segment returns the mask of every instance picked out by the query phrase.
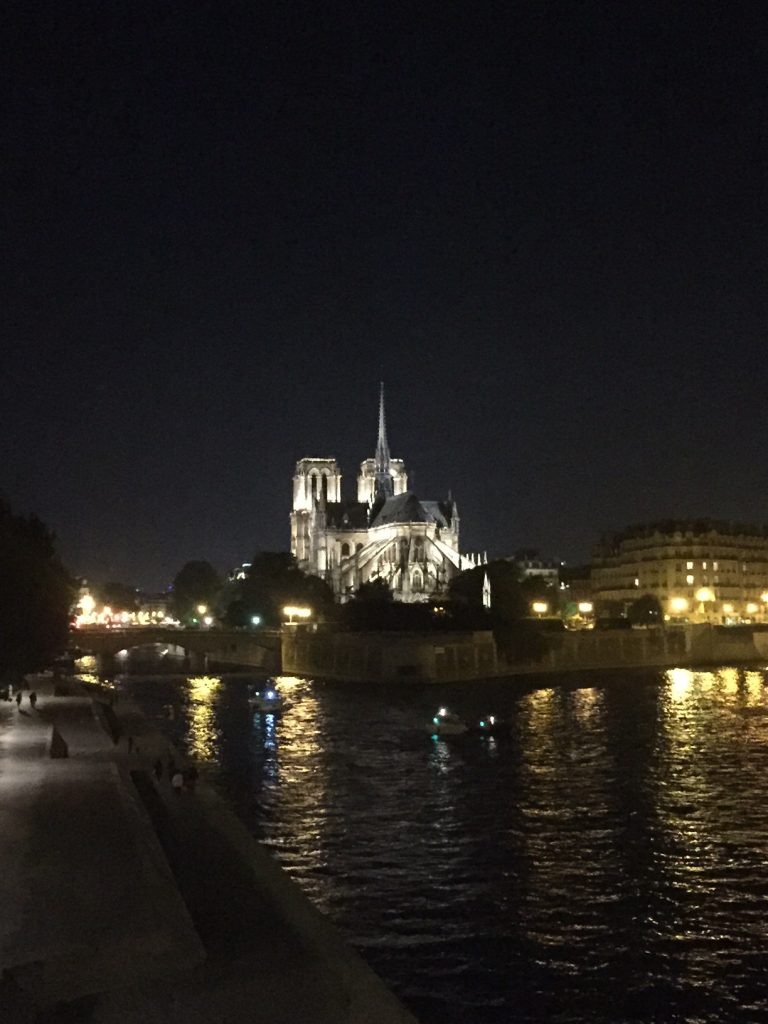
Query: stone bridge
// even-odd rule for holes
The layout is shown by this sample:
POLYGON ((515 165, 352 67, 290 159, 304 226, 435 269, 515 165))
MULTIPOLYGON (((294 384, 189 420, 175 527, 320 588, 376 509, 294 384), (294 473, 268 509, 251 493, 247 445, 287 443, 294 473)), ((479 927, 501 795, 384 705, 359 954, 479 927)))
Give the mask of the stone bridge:
POLYGON ((182 648, 187 656, 191 671, 204 672, 210 664, 253 667, 272 673, 280 671, 281 635, 279 630, 190 629, 156 626, 121 628, 90 628, 71 630, 70 645, 84 652, 98 656, 101 672, 108 673, 114 670, 114 659, 118 652, 148 645, 160 644, 182 648))

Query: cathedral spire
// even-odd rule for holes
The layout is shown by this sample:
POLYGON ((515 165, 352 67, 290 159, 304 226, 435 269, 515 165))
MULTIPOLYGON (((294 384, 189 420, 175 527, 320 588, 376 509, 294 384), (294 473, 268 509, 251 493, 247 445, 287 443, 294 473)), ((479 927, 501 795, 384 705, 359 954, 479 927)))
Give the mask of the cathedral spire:
POLYGON ((381 381, 380 386, 379 417, 378 436, 375 457, 375 489, 376 497, 386 498, 392 496, 394 492, 390 460, 390 453, 386 433, 386 427, 384 397, 384 385, 381 381))

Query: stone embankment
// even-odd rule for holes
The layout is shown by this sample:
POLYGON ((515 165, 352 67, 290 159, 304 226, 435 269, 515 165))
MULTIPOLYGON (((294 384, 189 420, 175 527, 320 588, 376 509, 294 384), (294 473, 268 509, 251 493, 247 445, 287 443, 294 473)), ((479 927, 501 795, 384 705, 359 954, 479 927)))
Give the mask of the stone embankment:
POLYGON ((660 668, 719 664, 758 663, 768 661, 768 632, 758 626, 728 627, 692 625, 665 628, 573 631, 547 634, 547 653, 536 662, 509 662, 499 653, 491 631, 430 633, 351 633, 294 629, 284 631, 282 643, 282 672, 332 680, 362 682, 448 682, 622 668, 660 668))
POLYGON ((38 704, 33 708, 25 691, 21 704, 0 702, 0 887, 3 911, 0 917, 0 1020, 5 1024, 78 1024, 209 1024, 213 1021, 282 1024, 415 1024, 413 1018, 212 792, 201 783, 176 795, 167 776, 168 760, 179 757, 124 697, 111 706, 72 685, 69 695, 54 696, 51 680, 35 679, 38 704), (164 776, 156 780, 151 767, 160 758, 164 776))

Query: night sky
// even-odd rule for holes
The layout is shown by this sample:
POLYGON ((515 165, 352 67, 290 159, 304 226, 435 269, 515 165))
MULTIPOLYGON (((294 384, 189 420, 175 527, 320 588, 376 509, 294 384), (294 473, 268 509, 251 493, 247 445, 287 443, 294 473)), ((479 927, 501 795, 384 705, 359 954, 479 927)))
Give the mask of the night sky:
POLYGON ((421 498, 457 498, 464 549, 505 555, 524 545, 569 562, 584 561, 601 531, 668 515, 768 521, 765 443, 767 286, 766 137, 768 42, 765 7, 752 3, 417 3, 91 2, 8 5, 2 26, 3 64, 0 490, 16 511, 37 513, 56 531, 66 563, 77 574, 160 589, 188 559, 206 558, 225 571, 261 549, 288 549, 292 467, 300 456, 339 457, 349 498, 360 460, 374 454, 379 379, 385 380, 391 454, 404 459, 421 498))

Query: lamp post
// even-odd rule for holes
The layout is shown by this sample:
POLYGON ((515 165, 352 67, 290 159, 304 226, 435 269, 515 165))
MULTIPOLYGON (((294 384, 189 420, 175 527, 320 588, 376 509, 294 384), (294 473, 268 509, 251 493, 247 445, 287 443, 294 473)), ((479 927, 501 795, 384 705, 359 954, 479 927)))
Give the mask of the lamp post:
POLYGON ((534 601, 531 606, 533 612, 537 615, 539 619, 545 614, 546 614, 549 608, 548 603, 543 601, 534 601))

